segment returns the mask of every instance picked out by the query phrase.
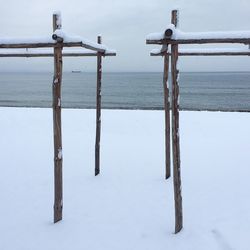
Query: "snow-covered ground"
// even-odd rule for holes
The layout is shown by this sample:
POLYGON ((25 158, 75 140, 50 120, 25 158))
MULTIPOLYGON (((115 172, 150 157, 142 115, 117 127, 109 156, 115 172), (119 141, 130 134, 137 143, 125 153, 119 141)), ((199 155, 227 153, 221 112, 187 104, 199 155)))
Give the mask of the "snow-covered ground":
POLYGON ((1 133, 0 148, 1 152, 0 197, 0 250, 7 250, 70 250, 167 250, 202 250, 225 249, 248 250, 250 243, 250 152, 250 113, 192 112, 180 112, 181 152, 184 222, 184 229, 179 235, 174 235, 174 219, 172 179, 164 181, 164 124, 162 111, 137 111, 105 110, 102 114, 101 165, 101 175, 94 178, 95 110, 63 110, 63 131, 64 205, 63 221, 53 225, 53 160, 52 109, 0 108, 0 129, 1 133))

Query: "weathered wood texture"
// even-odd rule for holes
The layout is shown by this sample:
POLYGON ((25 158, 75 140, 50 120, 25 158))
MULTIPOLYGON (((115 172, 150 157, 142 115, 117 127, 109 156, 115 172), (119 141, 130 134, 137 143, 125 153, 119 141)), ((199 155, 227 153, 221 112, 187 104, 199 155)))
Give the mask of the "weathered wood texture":
MULTIPOLYGON (((54 67, 53 90, 53 121, 54 143, 54 223, 58 222, 58 221, 62 220, 63 198, 63 188, 62 165, 62 142, 61 119, 61 93, 62 71, 62 50, 63 46, 62 43, 56 43, 56 46, 54 48, 54 67)), ((57 15, 53 14, 53 30, 56 30, 58 28, 57 23, 57 15)))
POLYGON ((181 39, 171 40, 173 39, 169 39, 165 38, 167 39, 155 40, 146 40, 146 44, 199 44, 218 43, 234 43, 245 44, 249 44, 250 42, 250 38, 226 38, 208 39, 184 39, 186 40, 181 39))
MULTIPOLYGON (((175 233, 178 233, 182 229, 183 225, 182 203, 181 184, 181 177, 180 154, 179 130, 179 93, 178 76, 179 72, 177 68, 178 56, 178 44, 172 44, 171 47, 171 62, 172 84, 172 135, 173 169, 174 194, 175 206, 175 233)), ((172 21, 175 26, 177 25, 178 17, 177 18, 178 13, 175 9, 172 13, 172 21)))
POLYGON ((248 52, 202 52, 198 53, 192 52, 183 52, 185 53, 180 52, 179 55, 180 56, 250 56, 250 51, 248 52))
POLYGON ((172 10, 171 15, 171 24, 172 24, 176 27, 178 27, 178 10, 172 10))
POLYGON ((165 178, 167 179, 169 178, 171 174, 171 170, 170 153, 170 111, 169 92, 168 78, 169 76, 169 55, 166 53, 165 52, 164 59, 164 68, 163 83, 164 97, 164 101, 165 121, 165 178))
MULTIPOLYGON (((0 52, 0 57, 23 57, 27 58, 38 57, 54 57, 54 53, 39 53, 33 54, 35 53, 28 53, 28 52, 24 54, 22 53, 11 53, 9 54, 5 53, 1 54, 1 49, 0 52)), ((97 55, 97 53, 93 52, 75 53, 69 53, 67 52, 62 54, 63 57, 96 57, 97 55)), ((109 53, 109 52, 104 54, 105 58, 107 56, 116 56, 116 53, 109 53)))
MULTIPOLYGON (((26 42, 28 43, 22 43, 16 44, 18 43, 10 44, 6 44, 0 43, 0 48, 42 48, 55 47, 57 46, 56 43, 30 43, 26 42)), ((94 51, 103 52, 104 54, 105 50, 105 49, 98 48, 89 44, 86 44, 80 41, 78 42, 66 42, 62 43, 62 46, 65 47, 83 47, 94 51)))
MULTIPOLYGON (((101 127, 101 93, 102 73, 102 53, 98 52, 97 59, 97 82, 96 101, 96 133, 95 152, 95 176, 97 176, 100 172, 100 147, 101 127)), ((101 44, 101 36, 98 36, 98 43, 101 44)))
MULTIPOLYGON (((180 52, 179 51, 178 56, 250 56, 250 51, 248 52, 180 52)), ((161 52, 157 53, 150 53, 151 56, 164 56, 165 54, 165 52, 161 52)), ((171 56, 171 53, 168 53, 169 56, 171 56)))

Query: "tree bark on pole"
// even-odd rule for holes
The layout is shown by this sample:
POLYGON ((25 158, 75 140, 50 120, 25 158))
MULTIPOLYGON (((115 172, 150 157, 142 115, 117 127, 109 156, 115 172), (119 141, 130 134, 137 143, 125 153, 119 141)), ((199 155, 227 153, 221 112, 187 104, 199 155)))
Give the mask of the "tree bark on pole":
MULTIPOLYGON (((172 138, 173 158, 174 188, 175 212, 175 233, 178 233, 182 229, 183 225, 182 203, 181 184, 181 180, 180 157, 180 153, 179 130, 179 93, 178 76, 179 72, 177 68, 178 56, 178 44, 171 44, 171 62, 172 84, 172 138)), ((172 13, 172 23, 177 27, 177 12, 175 9, 172 13)))
POLYGON ((171 165, 170 158, 170 111, 169 92, 168 80, 169 72, 169 55, 167 50, 164 55, 164 72, 163 81, 164 97, 164 101, 165 121, 165 178, 167 179, 169 178, 171 174, 171 170, 170 165, 171 165))
MULTIPOLYGON (((101 91, 102 71, 102 53, 98 52, 97 55, 97 83, 96 102, 96 133, 95 152, 95 176, 97 176, 100 172, 100 147, 101 127, 101 91)), ((98 36, 97 41, 100 45, 101 43, 101 36, 98 36)))
MULTIPOLYGON (((62 179, 62 137, 61 132, 62 134, 61 127, 61 93, 62 71, 62 42, 57 42, 54 48, 54 71, 53 86, 52 90, 53 94, 53 121, 54 143, 54 223, 58 222, 58 221, 62 220, 62 214, 63 204, 62 200, 63 196, 62 179)), ((59 19, 58 14, 53 14, 53 31, 61 28, 59 19)))

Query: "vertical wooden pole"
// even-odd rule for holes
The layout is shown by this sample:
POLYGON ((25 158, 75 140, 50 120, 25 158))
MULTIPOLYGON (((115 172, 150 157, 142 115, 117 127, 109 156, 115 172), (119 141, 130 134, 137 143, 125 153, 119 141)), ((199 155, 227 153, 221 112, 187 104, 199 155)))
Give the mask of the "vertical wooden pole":
POLYGON ((168 79, 169 71, 169 58, 168 51, 166 51, 164 55, 164 72, 163 81, 164 97, 164 101, 165 121, 165 178, 167 179, 169 178, 171 174, 170 164, 170 112, 169 93, 168 79))
MULTIPOLYGON (((174 189, 175 211, 175 233, 178 233, 182 229, 183 225, 182 203, 181 184, 180 158, 180 154, 179 131, 179 93, 178 76, 179 72, 177 68, 178 56, 178 44, 172 44, 171 47, 171 62, 172 84, 172 145, 173 151, 174 185, 174 189)), ((176 27, 178 22, 177 14, 178 14, 176 10, 172 10, 172 22, 176 27)))
MULTIPOLYGON (((61 123, 61 93, 62 71, 62 42, 57 42, 54 48, 54 67, 53 90, 52 88, 53 96, 53 121, 54 143, 54 223, 58 222, 58 221, 62 220, 62 210, 63 206, 62 197, 63 196, 62 189, 62 146, 61 123)), ((53 14, 53 31, 61 28, 60 19, 59 14, 53 14)))
MULTIPOLYGON (((97 55, 97 83, 96 102, 96 133, 95 152, 95 176, 97 176, 100 172, 100 146, 101 126, 101 91, 102 71, 102 53, 98 52, 97 55)), ((101 43, 101 36, 98 36, 97 41, 100 45, 101 43)))

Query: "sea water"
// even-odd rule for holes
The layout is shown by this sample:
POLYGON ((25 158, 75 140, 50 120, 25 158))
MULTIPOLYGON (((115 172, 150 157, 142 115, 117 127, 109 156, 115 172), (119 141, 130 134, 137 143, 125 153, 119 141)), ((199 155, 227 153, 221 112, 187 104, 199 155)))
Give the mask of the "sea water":
MULTIPOLYGON (((180 105, 181 109, 190 110, 209 110, 232 111, 250 111, 250 72, 218 72, 220 73, 211 72, 207 73, 198 72, 194 73, 180 73, 180 105)), ((133 73, 128 72, 126 73, 103 73, 102 84, 102 107, 113 109, 163 109, 163 98, 162 73, 149 73, 151 72, 133 73)), ((28 73, 0 73, 0 106, 21 107, 52 107, 52 87, 53 73, 44 73, 30 72, 28 73)), ((96 73, 74 73, 68 72, 63 74, 62 91, 62 106, 65 108, 95 108, 96 96, 96 73)))

